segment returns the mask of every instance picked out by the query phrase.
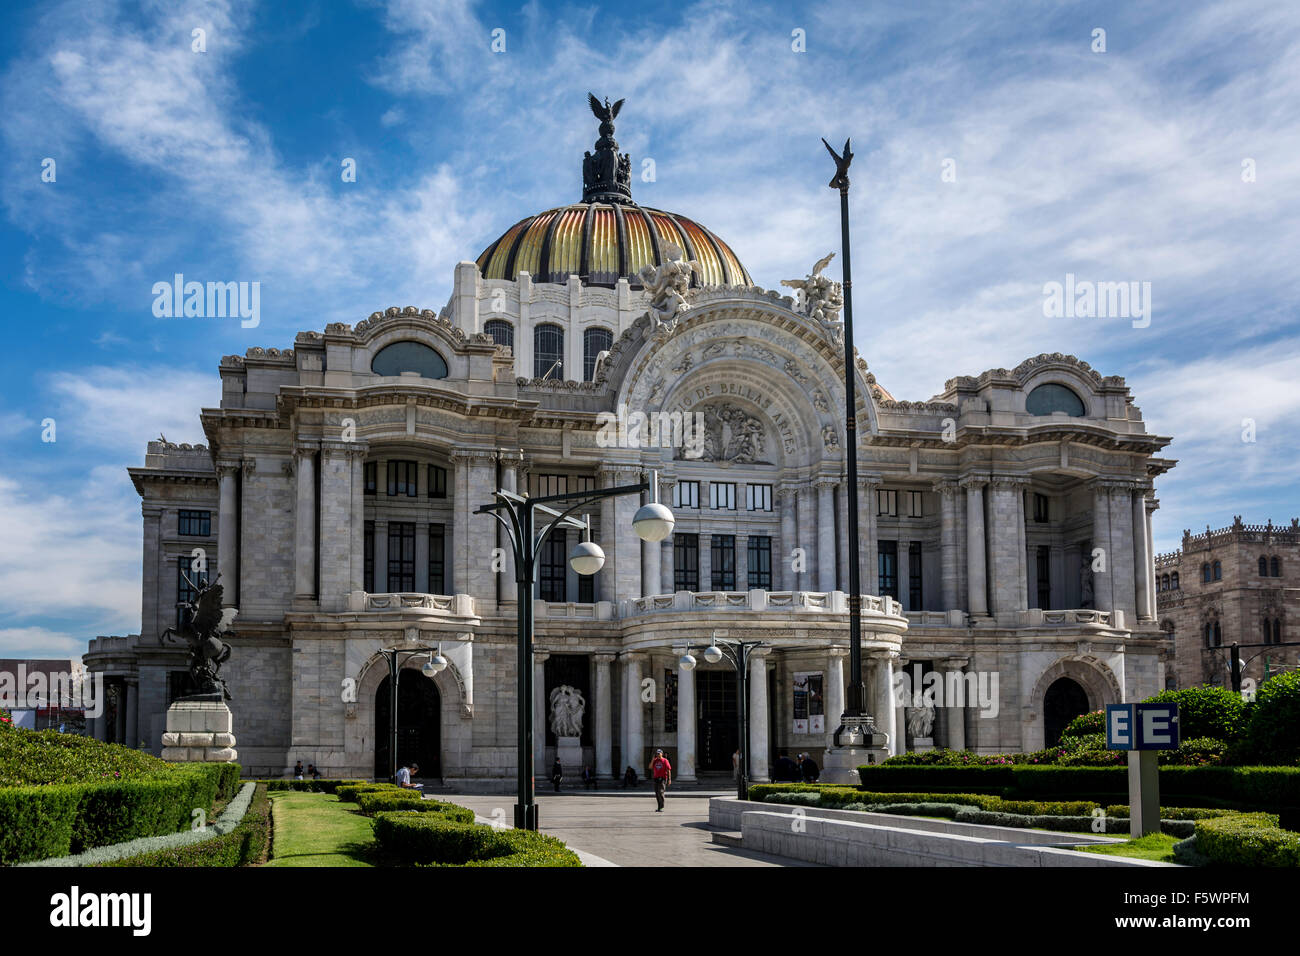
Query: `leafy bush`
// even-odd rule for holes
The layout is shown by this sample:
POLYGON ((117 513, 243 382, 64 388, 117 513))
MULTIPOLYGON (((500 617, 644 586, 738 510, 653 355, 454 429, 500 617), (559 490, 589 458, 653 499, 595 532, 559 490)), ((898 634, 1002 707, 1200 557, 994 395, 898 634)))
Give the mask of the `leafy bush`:
POLYGON ((1293 671, 1270 678, 1258 688, 1246 732, 1242 757, 1262 763, 1281 765, 1294 765, 1300 762, 1300 734, 1296 733, 1300 725, 1300 671, 1293 671))
POLYGON ((419 814, 398 811, 377 813, 373 822, 376 840, 382 848, 405 862, 422 865, 487 866, 581 866, 579 858, 558 839, 529 831, 499 830, 487 825, 454 822, 442 814, 419 814))
POLYGON ((9 729, 13 727, 13 722, 11 713, 6 708, 0 708, 0 730, 9 729))
POLYGON ((276 779, 264 781, 269 792, 286 791, 335 793, 338 787, 343 786, 366 785, 369 781, 358 779, 322 779, 317 780, 307 779, 276 779))
POLYGON ((1195 822, 1195 850, 1206 858, 1210 865, 1285 867, 1300 867, 1300 834, 1279 828, 1277 816, 1265 813, 1247 813, 1195 822))
POLYGON ((1222 687, 1204 686, 1171 691, 1164 691, 1148 698, 1145 702, 1178 703, 1180 735, 1183 739, 1211 738, 1231 743, 1243 735, 1246 728, 1246 706, 1240 694, 1222 687))
POLYGON ((357 803, 362 812, 368 815, 373 815, 378 812, 406 810, 429 813, 440 813, 457 822, 474 823, 475 815, 472 810, 455 804, 442 801, 423 799, 418 792, 410 790, 400 790, 393 792, 384 791, 374 792, 363 792, 357 795, 357 803))
POLYGON ((336 787, 334 793, 342 802, 356 802, 359 795, 363 793, 386 792, 400 792, 403 788, 391 783, 359 783, 355 784, 344 784, 336 787))
POLYGON ((1229 745, 1224 741, 1212 738, 1194 738, 1182 742, 1179 748, 1169 751, 1160 751, 1158 760, 1162 765, 1193 766, 1216 766, 1222 764, 1229 750, 1229 745))
POLYGON ((24 861, 67 855, 70 851, 77 810, 82 796, 81 788, 74 785, 52 785, 39 787, 0 787, 0 865, 10 865, 24 861))
POLYGON ((1103 709, 1079 715, 1069 722, 1062 733, 1062 738, 1071 738, 1101 734, 1104 740, 1105 728, 1105 714, 1103 709))
POLYGON ((84 783, 106 780, 126 780, 165 775, 171 770, 169 764, 147 753, 127 747, 73 734, 61 734, 53 730, 37 731, 12 727, 0 737, 0 787, 42 784, 84 783))
POLYGON ((267 793, 267 784, 258 782, 250 804, 237 827, 228 833, 200 842, 143 853, 96 865, 118 867, 233 867, 259 863, 264 860, 269 846, 271 831, 270 803, 267 793))

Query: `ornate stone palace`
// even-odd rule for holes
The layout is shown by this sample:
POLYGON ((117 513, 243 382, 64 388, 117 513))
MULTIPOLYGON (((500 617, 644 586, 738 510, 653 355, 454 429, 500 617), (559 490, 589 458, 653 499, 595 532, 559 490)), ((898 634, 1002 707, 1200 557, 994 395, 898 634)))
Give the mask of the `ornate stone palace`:
POLYGON ((1233 643, 1256 646, 1240 647, 1243 677, 1258 683, 1281 670, 1295 668, 1300 660, 1299 647, 1277 646, 1297 639, 1287 628, 1300 617, 1300 519, 1292 518, 1289 525, 1246 525, 1235 515, 1231 527, 1194 534, 1185 530, 1180 550, 1156 556, 1157 602, 1161 629, 1172 639, 1175 649, 1175 674, 1178 687, 1194 687, 1204 684, 1231 687, 1230 648, 1233 643))
POLYGON ((226 665, 241 761, 250 772, 281 774, 298 759, 334 776, 387 773, 390 681, 381 648, 439 646, 451 665, 429 679, 414 655, 400 672, 399 756, 415 755, 424 775, 478 788, 513 787, 516 739, 515 577, 495 520, 472 512, 501 488, 537 495, 629 484, 654 468, 677 523, 668 541, 644 544, 631 529, 635 498, 606 499, 592 507, 593 536, 608 556, 599 574, 581 579, 566 563, 576 533, 554 535, 541 557, 536 595, 536 765, 548 768, 558 747, 546 701, 562 686, 571 725, 580 694, 582 759, 607 779, 632 764, 642 776, 653 747, 666 748, 682 781, 729 769, 738 738, 735 670, 698 655, 713 635, 765 641, 751 663, 749 708, 753 775, 763 780, 778 753, 808 751, 819 763, 846 700, 848 548, 858 547, 863 570, 863 649, 870 708, 894 751, 938 745, 992 752, 1041 749, 1076 714, 1165 688, 1170 644, 1157 625, 1150 529, 1154 479, 1174 464, 1157 456, 1170 439, 1148 434, 1125 383, 1065 354, 1037 355, 1010 369, 954 378, 929 402, 896 401, 857 358, 861 540, 848 541, 841 289, 814 270, 793 284, 798 298, 758 288, 727 243, 688 218, 636 205, 606 104, 596 151, 584 164, 584 201, 527 217, 455 271, 453 295, 441 311, 397 307, 297 335, 291 349, 257 348, 221 360, 222 402, 200 412, 207 446, 150 442, 143 467, 129 469, 143 505, 142 635, 94 639, 85 660, 119 690, 123 716, 97 722, 97 735, 158 748, 165 708, 186 686, 183 653, 156 640, 204 577, 194 564, 196 548, 239 612, 226 665), (677 667, 689 647, 701 662, 693 672, 677 667))

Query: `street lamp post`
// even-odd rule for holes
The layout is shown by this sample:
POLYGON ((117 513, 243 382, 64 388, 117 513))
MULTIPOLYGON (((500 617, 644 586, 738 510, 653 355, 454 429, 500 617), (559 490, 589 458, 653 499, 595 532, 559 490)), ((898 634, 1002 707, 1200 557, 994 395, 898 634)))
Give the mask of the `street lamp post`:
POLYGON ((389 780, 395 779, 397 771, 398 710, 398 683, 403 656, 408 660, 412 657, 428 655, 428 659, 421 670, 425 677, 432 678, 448 666, 448 661, 442 656, 440 648, 423 647, 415 649, 405 648, 384 648, 379 651, 388 664, 390 681, 390 729, 389 780))
POLYGON ((641 539, 658 543, 671 533, 674 523, 672 512, 657 500, 657 473, 651 472, 649 481, 615 487, 530 498, 505 490, 495 491, 496 502, 478 507, 474 514, 490 514, 505 527, 513 549, 517 587, 518 625, 517 629, 519 682, 518 703, 518 799, 513 822, 516 829, 538 830, 539 824, 535 792, 533 705, 534 696, 533 649, 534 612, 532 599, 538 563, 546 540, 557 527, 579 528, 583 536, 570 554, 570 566, 581 575, 595 574, 604 564, 604 552, 590 538, 590 516, 579 519, 572 513, 596 500, 650 491, 650 500, 635 513, 632 528, 641 539), (537 513, 552 520, 537 533, 535 526, 537 513), (565 510, 550 508, 551 503, 565 510))
MULTIPOLYGON (((740 742, 738 748, 740 756, 737 784, 737 798, 743 800, 748 799, 749 773, 749 722, 747 696, 747 675, 751 652, 766 643, 761 641, 725 640, 718 641, 716 631, 709 646, 703 649, 702 655, 708 663, 717 663, 725 658, 732 662, 736 669, 737 683, 737 704, 740 742)), ((681 670, 692 671, 698 663, 692 653, 694 648, 688 647, 679 661, 681 670)), ((688 719, 693 719, 695 715, 688 715, 688 719)))

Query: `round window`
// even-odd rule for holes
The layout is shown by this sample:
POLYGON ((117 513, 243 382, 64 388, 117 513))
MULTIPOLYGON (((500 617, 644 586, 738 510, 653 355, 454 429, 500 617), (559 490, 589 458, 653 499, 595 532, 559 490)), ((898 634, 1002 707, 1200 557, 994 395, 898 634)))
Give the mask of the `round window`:
POLYGON ((1037 416, 1049 415, 1058 412, 1062 412, 1073 417, 1081 417, 1085 415, 1085 405, 1075 392, 1065 386, 1053 382, 1035 387, 1027 396, 1026 407, 1029 414, 1037 416))
POLYGON ((379 351, 372 360, 372 372, 382 376, 397 376, 405 372, 415 372, 422 378, 437 379, 447 378, 448 373, 446 362, 438 352, 428 346, 416 341, 401 341, 389 345, 379 351))

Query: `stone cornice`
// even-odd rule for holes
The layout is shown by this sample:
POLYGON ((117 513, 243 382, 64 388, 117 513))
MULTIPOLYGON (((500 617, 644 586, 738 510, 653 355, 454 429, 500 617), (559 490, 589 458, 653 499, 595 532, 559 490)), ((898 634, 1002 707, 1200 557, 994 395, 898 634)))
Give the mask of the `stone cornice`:
POLYGON ((959 486, 965 489, 982 488, 990 483, 987 476, 979 475, 967 475, 959 478, 958 481, 959 486))

